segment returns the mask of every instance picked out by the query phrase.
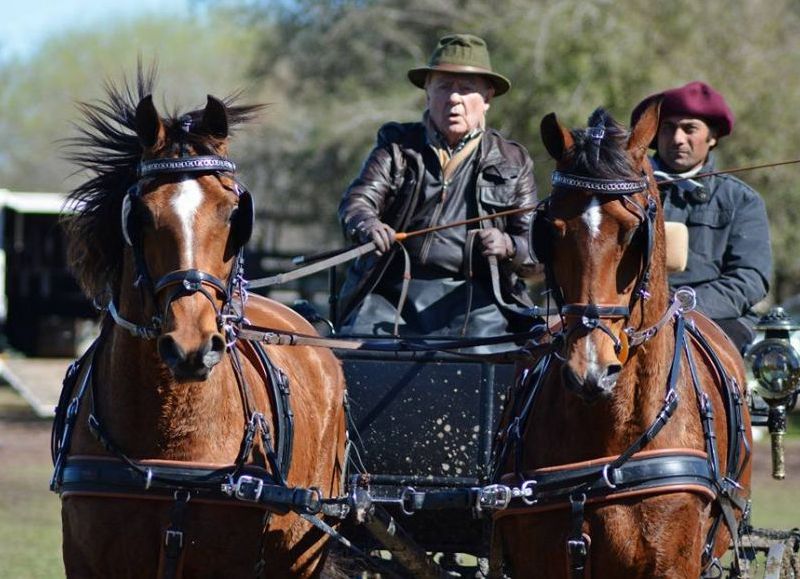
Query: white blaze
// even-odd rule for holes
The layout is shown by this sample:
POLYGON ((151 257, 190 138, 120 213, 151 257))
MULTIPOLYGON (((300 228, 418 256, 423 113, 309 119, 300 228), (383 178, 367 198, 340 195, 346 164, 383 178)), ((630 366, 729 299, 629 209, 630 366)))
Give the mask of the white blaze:
POLYGON ((172 200, 171 204, 180 221, 184 236, 183 259, 183 263, 182 267, 189 268, 194 264, 193 260, 194 238, 193 240, 194 226, 194 219, 203 198, 203 192, 196 180, 186 180, 180 182, 178 191, 172 200))
POLYGON ((602 217, 600 204, 597 198, 593 197, 583 214, 582 219, 587 226, 591 237, 595 239, 600 235, 600 229, 601 217, 602 217))
MULTIPOLYGON (((600 203, 597 197, 593 197, 588 206, 581 216, 588 229, 589 234, 592 239, 598 239, 600 232, 600 227, 602 216, 600 203)), ((599 369, 598 360, 598 354, 593 336, 586 336, 585 343, 585 355, 587 366, 587 374, 593 373, 597 373, 599 369)))
POLYGON ((591 334, 585 337, 585 356, 587 367, 587 375, 592 374, 599 375, 600 366, 599 368, 597 350, 591 334))

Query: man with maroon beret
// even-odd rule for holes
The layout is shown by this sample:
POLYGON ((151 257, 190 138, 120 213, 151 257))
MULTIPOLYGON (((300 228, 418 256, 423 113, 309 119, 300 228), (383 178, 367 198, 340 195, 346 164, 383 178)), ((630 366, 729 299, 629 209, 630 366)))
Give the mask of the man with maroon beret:
POLYGON ((772 272, 772 259, 768 222, 764 202, 758 193, 736 177, 729 174, 702 177, 715 170, 714 149, 722 138, 732 133, 735 117, 721 94, 705 83, 696 81, 649 96, 633 109, 631 127, 651 102, 661 99, 659 131, 651 146, 657 151, 651 160, 656 178, 663 181, 677 179, 681 180, 660 186, 665 220, 684 223, 689 231, 689 255, 685 270, 670 275, 669 281, 672 287, 689 286, 696 291, 698 309, 717 322, 728 334, 740 349, 744 350, 753 337, 753 327, 758 318, 750 308, 766 296, 772 272))

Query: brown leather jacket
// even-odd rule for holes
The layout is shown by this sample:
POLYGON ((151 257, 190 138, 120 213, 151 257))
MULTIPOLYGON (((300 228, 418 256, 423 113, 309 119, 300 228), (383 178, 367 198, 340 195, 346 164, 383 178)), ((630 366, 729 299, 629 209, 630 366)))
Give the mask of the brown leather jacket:
MULTIPOLYGON (((428 146, 423 123, 388 123, 379 130, 376 144, 357 177, 345 192, 339 207, 339 217, 346 236, 354 241, 365 241, 360 236, 366 225, 375 220, 381 220, 398 231, 404 231, 420 206, 425 180, 425 161, 422 153, 428 146)), ((533 174, 533 162, 523 146, 505 139, 495 130, 487 129, 481 137, 480 146, 471 161, 468 194, 475 197, 467 200, 468 206, 476 207, 479 217, 518 207, 529 206, 536 204, 536 189, 533 174)), ((500 280, 504 300, 523 306, 532 306, 524 284, 518 277, 534 266, 528 252, 528 233, 532 212, 482 221, 480 227, 496 227, 510 235, 516 247, 515 257, 500 264, 500 280)), ((376 285, 398 249, 396 245, 382 257, 371 254, 358 259, 350 268, 340 295, 339 321, 343 320, 376 285)), ((464 248, 453 246, 439 250, 457 252, 463 256, 464 248)), ((439 223, 448 221, 446 216, 439 223)))

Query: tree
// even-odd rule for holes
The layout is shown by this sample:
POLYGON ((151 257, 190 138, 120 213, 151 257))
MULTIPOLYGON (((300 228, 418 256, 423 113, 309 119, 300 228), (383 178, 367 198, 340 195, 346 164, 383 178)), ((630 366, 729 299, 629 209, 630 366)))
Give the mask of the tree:
MULTIPOLYGON (((737 117, 736 132, 719 147, 719 165, 723 168, 797 157, 799 134, 792 130, 795 96, 800 93, 800 78, 795 73, 800 63, 800 7, 795 0, 711 0, 701 3, 685 0, 661 4, 643 0, 301 0, 255 3, 262 22, 269 23, 275 35, 263 39, 253 69, 254 76, 291 107, 283 105, 261 167, 272 176, 271 190, 283 210, 300 221, 328 214, 329 233, 316 235, 315 239, 336 235, 335 208, 342 190, 355 175, 382 122, 417 120, 424 105, 423 94, 406 82, 405 71, 423 62, 441 33, 467 30, 488 39, 495 69, 512 78, 513 91, 493 102, 488 122, 532 150, 541 195, 547 193, 551 164, 539 142, 538 124, 543 115, 554 110, 567 125, 582 126, 594 107, 603 106, 625 123, 634 105, 649 94, 701 78, 725 94, 737 117)), ((776 269, 774 295, 777 301, 799 290, 800 262, 795 256, 799 233, 793 225, 800 217, 800 197, 793 184, 798 166, 750 173, 742 176, 765 196, 772 226, 776 269)))

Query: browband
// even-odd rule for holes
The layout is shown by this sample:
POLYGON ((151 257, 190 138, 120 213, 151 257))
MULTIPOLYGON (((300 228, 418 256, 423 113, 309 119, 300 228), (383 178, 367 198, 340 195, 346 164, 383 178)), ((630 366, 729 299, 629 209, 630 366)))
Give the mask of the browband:
POLYGON ((141 178, 162 173, 189 172, 211 172, 215 171, 232 173, 236 171, 236 164, 224 157, 209 155, 207 156, 198 156, 142 161, 139 165, 138 171, 141 178))
POLYGON ((629 180, 603 179, 572 175, 558 171, 553 171, 551 181, 552 185, 566 187, 588 190, 600 193, 621 194, 634 193, 648 189, 648 180, 647 176, 638 180, 629 180))

